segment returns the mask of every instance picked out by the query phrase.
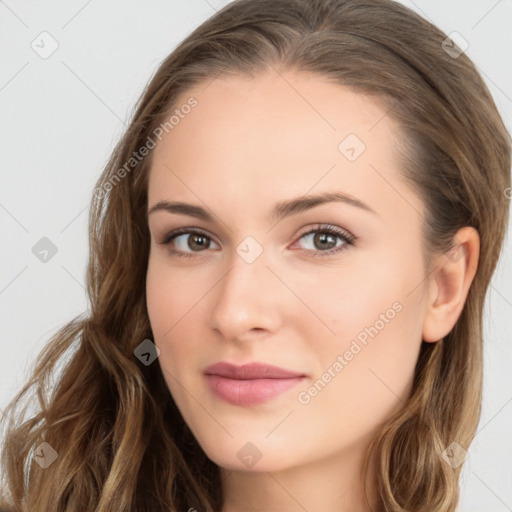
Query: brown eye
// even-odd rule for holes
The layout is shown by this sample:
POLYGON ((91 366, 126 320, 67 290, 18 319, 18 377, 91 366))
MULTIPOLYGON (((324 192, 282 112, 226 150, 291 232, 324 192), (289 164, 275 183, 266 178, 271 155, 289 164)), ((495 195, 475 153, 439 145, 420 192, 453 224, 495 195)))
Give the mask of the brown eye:
POLYGON ((336 238, 338 237, 329 233, 322 232, 318 232, 314 234, 313 243, 317 248, 322 249, 330 249, 336 246, 336 238))
POLYGON ((309 254, 316 256, 328 256, 339 252, 352 245, 356 237, 334 226, 328 225, 321 225, 314 229, 310 230, 302 235, 298 240, 306 240, 306 245, 310 246, 303 249, 309 254))
MULTIPOLYGON (((202 249, 207 249, 210 245, 210 239, 203 235, 193 233, 189 235, 181 235, 187 237, 188 237, 188 247, 194 251, 198 251, 202 249)), ((176 237, 179 238, 181 237, 176 237)))
POLYGON ((193 253, 203 252, 205 250, 210 248, 212 243, 215 244, 211 237, 204 233, 199 231, 183 229, 175 231, 168 234, 161 243, 164 245, 170 245, 170 252, 178 256, 193 257, 193 253))

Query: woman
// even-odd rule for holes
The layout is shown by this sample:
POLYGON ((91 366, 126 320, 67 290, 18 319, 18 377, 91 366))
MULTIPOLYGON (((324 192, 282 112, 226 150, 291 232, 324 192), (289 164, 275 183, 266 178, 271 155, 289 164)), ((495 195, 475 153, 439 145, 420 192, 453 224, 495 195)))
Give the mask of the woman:
POLYGON ((401 5, 387 0, 238 0, 225 7, 186 38, 158 69, 95 189, 90 216, 90 258, 87 277, 91 314, 71 321, 51 340, 30 381, 13 402, 9 413, 28 389, 37 389, 42 412, 9 427, 2 453, 12 510, 181 511, 302 510, 455 511, 459 497, 458 478, 479 420, 482 383, 482 313, 484 300, 507 230, 510 157, 510 139, 490 94, 470 60, 441 31, 401 5), (65 353, 68 358, 50 397, 46 394, 48 379, 65 353))

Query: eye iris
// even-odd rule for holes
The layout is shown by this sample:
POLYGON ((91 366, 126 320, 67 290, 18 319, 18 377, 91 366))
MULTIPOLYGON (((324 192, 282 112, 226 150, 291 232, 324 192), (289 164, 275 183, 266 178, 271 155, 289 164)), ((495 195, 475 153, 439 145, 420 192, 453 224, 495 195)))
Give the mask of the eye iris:
POLYGON ((195 251, 200 250, 206 248, 208 248, 210 244, 209 240, 206 236, 199 234, 193 234, 189 236, 188 240, 188 244, 189 248, 195 251))
POLYGON ((328 233, 327 233, 320 232, 315 234, 314 238, 314 242, 315 246, 319 246, 319 247, 324 249, 328 249, 332 248, 336 246, 336 236, 333 235, 328 233), (331 243, 332 245, 328 247, 322 245, 326 243, 329 244, 331 243))

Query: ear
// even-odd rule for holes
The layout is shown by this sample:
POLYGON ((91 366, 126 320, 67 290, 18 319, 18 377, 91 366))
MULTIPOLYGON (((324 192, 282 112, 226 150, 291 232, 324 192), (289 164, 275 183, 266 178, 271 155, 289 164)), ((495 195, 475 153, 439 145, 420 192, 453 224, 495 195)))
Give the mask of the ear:
POLYGON ((423 340, 427 342, 435 342, 440 340, 451 331, 462 311, 469 289, 477 270, 480 246, 480 238, 477 229, 467 226, 462 228, 455 234, 452 247, 449 252, 440 254, 434 262, 434 269, 429 277, 428 290, 427 309, 423 327, 423 340))

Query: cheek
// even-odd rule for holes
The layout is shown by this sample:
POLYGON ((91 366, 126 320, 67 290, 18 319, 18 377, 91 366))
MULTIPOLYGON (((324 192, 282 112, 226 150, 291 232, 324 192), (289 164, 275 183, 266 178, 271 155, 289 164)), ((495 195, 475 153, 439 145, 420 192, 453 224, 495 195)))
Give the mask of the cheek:
MULTIPOLYGON (((382 258, 378 266, 373 262, 359 262, 346 268, 330 269, 317 273, 315 282, 295 283, 294 289, 308 307, 308 311, 296 316, 298 322, 302 323, 302 328, 307 330, 311 339, 321 337, 330 347, 343 348, 343 344, 361 334, 363 341, 365 328, 377 323, 380 330, 396 317, 396 309, 410 300, 406 295, 407 283, 415 282, 415 278, 399 272, 399 265, 390 259, 384 264, 382 258), (381 315, 385 316, 382 320, 381 315)), ((303 306, 298 303, 296 308, 302 310, 303 306)))
MULTIPOLYGON (((398 400, 397 396, 407 395, 421 344, 421 330, 424 307, 420 283, 424 277, 420 254, 413 255, 388 249, 388 254, 373 255, 372 260, 339 273, 339 278, 334 271, 320 278, 316 286, 308 291, 308 304, 315 313, 301 316, 301 332, 307 333, 310 353, 316 356, 316 379, 324 375, 323 380, 332 380, 331 392, 325 394, 325 399, 335 401, 335 397, 341 394, 350 402, 351 397, 358 397, 378 408, 380 404, 390 404, 398 400), (341 377, 331 379, 332 374, 341 377)), ((351 406, 358 406, 357 399, 351 406)))
POLYGON ((424 274, 422 258, 419 242, 409 243, 401 247, 398 246, 399 240, 390 241, 375 250, 368 251, 357 258, 357 262, 338 278, 325 283, 332 291, 321 307, 327 311, 327 317, 332 319, 334 329, 343 339, 352 339, 371 326, 376 326, 379 332, 390 331, 407 322, 406 317, 410 323, 420 311, 422 306, 420 298, 424 274), (397 309, 404 311, 397 314, 397 309))
POLYGON ((371 301, 347 301, 337 310, 346 312, 345 320, 337 331, 337 336, 324 337, 320 340, 311 338, 312 343, 310 348, 317 358, 316 373, 298 398, 299 404, 305 404, 304 413, 310 418, 318 418, 318 428, 326 429, 334 436, 343 434, 344 439, 355 439, 374 430, 396 411, 402 408, 411 390, 413 376, 421 342, 420 332, 416 329, 414 320, 415 308, 403 300, 390 303, 385 296, 379 301, 375 296, 371 301))
POLYGON ((152 330, 157 342, 172 325, 173 315, 175 311, 175 294, 169 294, 165 279, 163 279, 158 267, 150 258, 146 280, 146 292, 147 308, 152 330))
POLYGON ((174 392, 179 392, 179 388, 172 376, 184 384, 189 378, 191 372, 186 370, 194 363, 192 356, 202 354, 201 348, 205 338, 204 333, 201 328, 205 321, 201 318, 207 293, 211 286, 205 278, 189 272, 181 272, 167 263, 164 256, 156 255, 153 259, 150 257, 146 279, 146 293, 148 314, 154 338, 154 343, 160 349, 159 363, 170 390, 174 392))
POLYGON ((180 337, 186 339, 183 329, 187 319, 186 313, 188 301, 186 288, 179 287, 172 279, 169 271, 165 270, 165 265, 150 257, 146 281, 146 294, 148 314, 154 338, 154 342, 160 352, 157 360, 168 388, 176 403, 180 404, 182 400, 180 392, 180 387, 176 382, 183 382, 179 371, 184 354, 180 355, 180 347, 186 344, 172 342, 180 337))
POLYGON ((184 275, 166 263, 164 255, 158 254, 150 256, 146 279, 146 296, 148 313, 154 336, 161 341, 170 336, 178 324, 186 317, 187 313, 199 299, 200 289, 199 283, 195 283, 189 274, 184 275))

